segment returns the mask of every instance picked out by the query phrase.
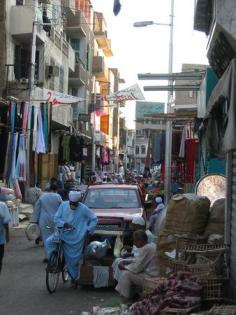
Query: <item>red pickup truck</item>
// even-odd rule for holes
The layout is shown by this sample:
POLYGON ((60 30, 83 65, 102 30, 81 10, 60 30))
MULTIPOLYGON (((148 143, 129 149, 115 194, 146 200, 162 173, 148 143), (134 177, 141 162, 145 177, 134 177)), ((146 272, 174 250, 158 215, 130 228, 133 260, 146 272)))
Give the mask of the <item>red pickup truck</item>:
POLYGON ((92 270, 94 265, 101 265, 110 267, 115 258, 114 252, 114 248, 118 238, 122 241, 123 246, 132 246, 132 238, 131 223, 133 218, 138 217, 143 217, 146 221, 146 217, 142 195, 138 186, 134 185, 100 184, 102 185, 93 185, 88 187, 83 197, 82 202, 95 212, 98 218, 98 223, 94 234, 90 237, 89 241, 104 241, 104 239, 108 238, 112 247, 107 253, 106 257, 101 260, 96 262, 86 261, 82 267, 83 268, 80 279, 80 284, 92 284, 92 270))

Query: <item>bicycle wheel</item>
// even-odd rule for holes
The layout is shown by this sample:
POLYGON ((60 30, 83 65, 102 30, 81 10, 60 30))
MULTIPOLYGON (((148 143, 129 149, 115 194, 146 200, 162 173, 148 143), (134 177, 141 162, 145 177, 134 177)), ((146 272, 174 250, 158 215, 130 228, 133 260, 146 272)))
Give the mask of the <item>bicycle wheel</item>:
POLYGON ((49 259, 48 264, 46 270, 46 286, 49 293, 54 293, 56 290, 58 284, 60 271, 60 263, 57 251, 53 251, 49 259))

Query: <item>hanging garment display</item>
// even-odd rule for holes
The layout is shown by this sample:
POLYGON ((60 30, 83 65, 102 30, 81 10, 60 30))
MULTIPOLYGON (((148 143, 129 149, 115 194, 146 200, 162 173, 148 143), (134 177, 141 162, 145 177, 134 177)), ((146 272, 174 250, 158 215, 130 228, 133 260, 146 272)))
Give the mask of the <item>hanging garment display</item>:
POLYGON ((36 146, 36 150, 35 148, 36 153, 46 153, 45 141, 44 139, 43 126, 42 115, 40 110, 38 110, 37 121, 38 119, 37 130, 37 135, 36 146))
POLYGON ((23 114, 22 125, 22 134, 26 134, 28 122, 29 112, 30 112, 29 107, 29 103, 27 102, 25 103, 24 104, 23 114))
POLYGON ((109 164, 109 149, 105 147, 102 147, 101 150, 101 161, 103 165, 108 164, 109 164))
POLYGON ((82 137, 80 137, 72 135, 70 138, 69 146, 70 148, 70 161, 77 162, 81 162, 83 159, 83 149, 84 141, 82 137))
POLYGON ((16 174, 15 170, 16 166, 16 158, 17 148, 18 138, 19 134, 18 133, 14 133, 13 137, 12 150, 12 159, 11 168, 10 181, 13 182, 16 177, 15 178, 16 174))
POLYGON ((14 132, 15 128, 16 112, 16 105, 17 107, 16 103, 12 102, 11 101, 10 108, 10 126, 11 132, 14 132))
POLYGON ((196 157, 195 159, 197 147, 198 141, 197 139, 187 139, 186 142, 186 161, 185 178, 185 182, 188 183, 192 183, 194 182, 195 170, 195 165, 196 157))
POLYGON ((25 141, 25 135, 21 134, 20 133, 19 142, 18 155, 16 165, 15 173, 15 177, 21 181, 25 181, 26 179, 26 158, 25 141))
POLYGON ((70 136, 66 135, 64 135, 62 139, 61 146, 62 146, 63 154, 63 160, 70 161, 70 144, 69 146, 70 140, 70 136))
POLYGON ((46 152, 48 152, 48 108, 47 104, 42 103, 40 106, 42 118, 43 124, 43 131, 45 146, 46 152))
POLYGON ((2 127, 4 128, 0 128, 0 149, 1 147, 0 154, 0 175, 2 178, 4 174, 4 170, 6 161, 7 151, 8 139, 9 135, 7 131, 7 127, 2 127))

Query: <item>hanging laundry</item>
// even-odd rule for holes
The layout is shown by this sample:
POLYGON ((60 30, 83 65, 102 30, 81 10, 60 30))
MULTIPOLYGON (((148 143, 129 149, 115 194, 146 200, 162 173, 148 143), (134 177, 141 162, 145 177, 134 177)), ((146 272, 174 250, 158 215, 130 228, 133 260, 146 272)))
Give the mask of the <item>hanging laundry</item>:
POLYGON ((15 177, 21 181, 26 181, 26 158, 25 141, 25 135, 21 134, 20 133, 19 142, 18 155, 16 164, 15 177))

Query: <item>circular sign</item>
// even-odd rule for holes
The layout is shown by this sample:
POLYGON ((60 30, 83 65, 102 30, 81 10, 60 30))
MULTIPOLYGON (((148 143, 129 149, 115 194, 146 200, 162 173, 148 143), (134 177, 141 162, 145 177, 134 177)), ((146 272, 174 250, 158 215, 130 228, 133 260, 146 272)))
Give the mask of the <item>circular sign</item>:
POLYGON ((222 175, 216 174, 209 174, 211 175, 207 175, 200 179, 196 185, 195 192, 198 196, 205 196, 209 198, 212 204, 218 199, 222 198, 226 198, 226 177, 222 175))

